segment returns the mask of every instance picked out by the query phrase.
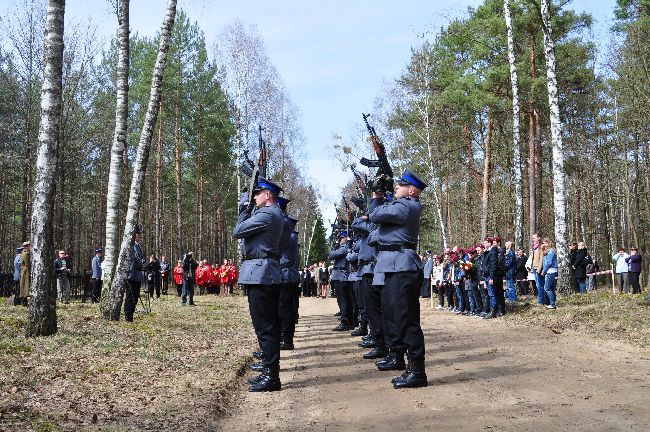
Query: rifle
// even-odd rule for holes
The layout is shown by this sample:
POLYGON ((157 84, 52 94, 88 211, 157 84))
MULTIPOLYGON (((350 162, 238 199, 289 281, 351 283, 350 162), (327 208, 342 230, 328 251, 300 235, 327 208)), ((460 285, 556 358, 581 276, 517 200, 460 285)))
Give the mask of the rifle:
POLYGON ((365 124, 369 132, 373 148, 377 156, 377 160, 370 160, 363 157, 360 161, 361 164, 367 167, 377 168, 376 177, 370 181, 368 186, 372 189, 378 192, 392 192, 393 188, 393 172, 387 157, 386 149, 376 133, 374 127, 370 126, 368 120, 369 114, 362 114, 365 124))
POLYGON ((351 201, 358 207, 361 212, 365 212, 368 207, 368 202, 370 197, 369 190, 367 186, 367 178, 362 178, 360 173, 356 172, 355 165, 350 165, 351 170, 355 178, 357 184, 356 185, 357 197, 352 198, 351 201))
POLYGON ((258 127, 259 133, 259 156, 260 176, 267 178, 268 165, 267 150, 265 141, 263 140, 262 133, 263 129, 260 124, 258 127))
POLYGON ((350 230, 349 226, 352 219, 352 212, 350 207, 345 197, 343 197, 343 200, 346 212, 347 219, 346 224, 346 232, 347 230, 349 237, 350 235, 350 230))
POLYGON ((242 174, 249 178, 253 176, 255 165, 253 161, 250 158, 248 150, 244 150, 243 152, 244 158, 239 169, 242 174))

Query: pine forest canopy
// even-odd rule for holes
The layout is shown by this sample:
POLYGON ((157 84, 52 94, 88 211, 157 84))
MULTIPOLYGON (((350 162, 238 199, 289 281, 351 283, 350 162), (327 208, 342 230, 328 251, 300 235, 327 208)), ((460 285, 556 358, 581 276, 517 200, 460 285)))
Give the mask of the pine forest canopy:
MULTIPOLYGON (((230 236, 236 215, 238 178, 237 158, 241 150, 256 150, 258 124, 265 125, 265 137, 269 150, 269 169, 272 179, 285 186, 285 195, 292 199, 291 212, 302 221, 299 228, 311 233, 318 213, 317 193, 300 171, 296 149, 302 137, 299 112, 292 103, 279 75, 266 54, 264 43, 254 28, 235 22, 228 26, 217 41, 206 42, 203 31, 180 9, 176 16, 163 82, 161 101, 142 192, 143 197, 139 220, 144 229, 144 251, 177 259, 188 249, 211 261, 237 257, 237 246, 230 236), (246 71, 236 69, 241 65, 227 63, 235 56, 246 57, 254 67, 246 71), (248 82, 234 83, 233 77, 245 75, 248 82), (213 43, 219 48, 213 56, 207 48, 213 43)), ((117 42, 114 38, 106 48, 97 41, 93 29, 81 29, 78 25, 66 28, 63 70, 63 100, 62 123, 58 142, 53 213, 54 223, 54 248, 68 250, 80 270, 88 270, 95 248, 105 245, 106 195, 111 146, 115 124, 117 42)), ((15 247, 30 237, 36 140, 39 124, 40 89, 42 82, 42 43, 45 9, 41 2, 25 2, 6 12, 14 19, 2 19, 0 31, 4 42, 0 57, 0 120, 2 124, 0 175, 0 268, 6 271, 11 263, 15 247)), ((118 219, 123 224, 136 149, 149 97, 152 74, 158 48, 158 37, 142 37, 132 28, 130 40, 130 59, 127 151, 123 155, 123 176, 118 219)))
MULTIPOLYGON (((441 230, 445 230, 449 245, 473 246, 485 233, 513 240, 516 205, 513 170, 512 95, 503 0, 486 0, 478 7, 469 9, 465 18, 452 20, 433 37, 412 48, 411 58, 400 75, 377 96, 374 120, 389 150, 394 168, 408 166, 428 178, 432 189, 423 195, 424 209, 420 237, 421 249, 442 250, 441 230), (437 210, 443 218, 438 222, 437 210)), ((641 253, 647 253, 650 212, 650 86, 649 75, 650 55, 650 3, 646 0, 618 0, 616 11, 617 19, 609 51, 598 53, 590 31, 593 19, 588 13, 577 14, 567 1, 551 3, 550 26, 555 44, 557 87, 562 131, 565 181, 567 241, 584 241, 602 266, 608 268, 611 255, 616 248, 639 246, 641 253)), ((553 158, 543 32, 539 1, 514 0, 510 2, 518 86, 521 162, 524 224, 523 249, 527 252, 533 232, 553 238, 555 221, 553 158)), ((370 145, 365 138, 339 147, 345 154, 368 153, 370 145)), ((351 194, 352 182, 344 190, 351 194)))

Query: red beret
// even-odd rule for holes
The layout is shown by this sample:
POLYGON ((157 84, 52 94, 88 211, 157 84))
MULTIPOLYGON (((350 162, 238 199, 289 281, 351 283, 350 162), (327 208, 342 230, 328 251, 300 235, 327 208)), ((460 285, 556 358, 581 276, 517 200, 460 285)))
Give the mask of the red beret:
POLYGON ((490 242, 492 242, 495 240, 491 237, 487 237, 483 240, 490 242))
POLYGON ((502 241, 501 237, 497 236, 496 235, 493 239, 493 241, 497 242, 501 242, 502 241))

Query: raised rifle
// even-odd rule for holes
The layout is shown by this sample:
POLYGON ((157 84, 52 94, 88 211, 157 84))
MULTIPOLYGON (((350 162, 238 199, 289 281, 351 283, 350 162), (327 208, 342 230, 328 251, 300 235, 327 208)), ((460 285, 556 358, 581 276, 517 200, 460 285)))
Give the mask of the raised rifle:
POLYGON ((364 121, 370 135, 370 139, 377 158, 376 160, 370 160, 363 157, 360 161, 361 164, 367 167, 377 168, 376 177, 369 182, 368 186, 373 190, 379 192, 392 192, 393 188, 393 172, 387 157, 386 149, 376 133, 374 127, 369 124, 368 120, 369 114, 362 114, 364 121))
POLYGON ((244 159, 241 164, 239 169, 242 174, 249 178, 253 176, 255 165, 253 161, 250 158, 248 150, 244 150, 243 155, 244 155, 244 159))
POLYGON ((356 184, 357 197, 353 197, 351 200, 359 209, 363 214, 367 210, 370 197, 369 190, 367 186, 367 178, 362 178, 360 173, 355 169, 355 165, 350 165, 351 170, 355 178, 356 184))

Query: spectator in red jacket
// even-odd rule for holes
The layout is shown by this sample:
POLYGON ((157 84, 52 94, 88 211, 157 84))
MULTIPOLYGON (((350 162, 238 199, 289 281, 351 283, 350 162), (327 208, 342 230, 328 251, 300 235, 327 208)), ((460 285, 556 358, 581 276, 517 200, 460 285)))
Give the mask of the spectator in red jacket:
POLYGON ((182 295, 182 289, 184 274, 182 264, 181 260, 177 261, 177 265, 173 270, 174 282, 176 286, 177 290, 177 295, 180 296, 182 295))

